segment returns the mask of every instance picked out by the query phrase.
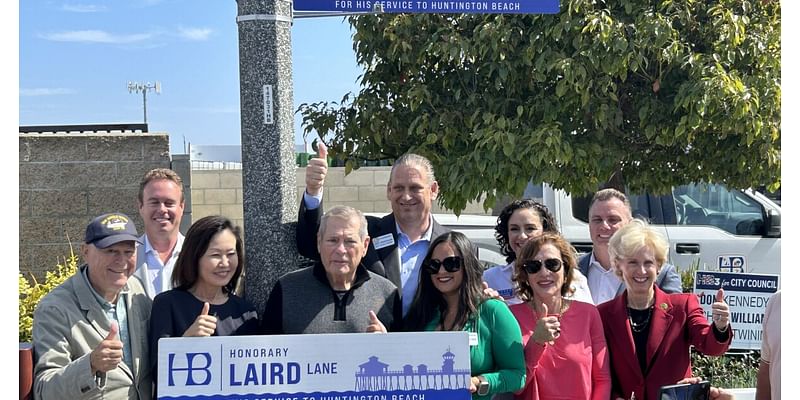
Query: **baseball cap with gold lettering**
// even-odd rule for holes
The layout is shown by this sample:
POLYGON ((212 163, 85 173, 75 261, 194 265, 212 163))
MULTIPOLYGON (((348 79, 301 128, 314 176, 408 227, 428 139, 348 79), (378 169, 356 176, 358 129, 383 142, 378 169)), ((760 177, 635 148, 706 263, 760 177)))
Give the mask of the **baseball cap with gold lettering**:
POLYGON ((92 244, 96 247, 101 249, 106 248, 123 241, 134 241, 141 244, 135 225, 131 219, 126 215, 121 213, 109 213, 94 218, 86 228, 85 243, 92 244))

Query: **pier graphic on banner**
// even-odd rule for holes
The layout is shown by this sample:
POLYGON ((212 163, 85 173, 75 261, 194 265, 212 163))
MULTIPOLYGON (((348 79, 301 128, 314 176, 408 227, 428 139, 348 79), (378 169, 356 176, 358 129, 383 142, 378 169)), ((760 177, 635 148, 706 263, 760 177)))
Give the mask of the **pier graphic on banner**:
POLYGON ((456 389, 467 387, 471 376, 470 369, 455 369, 455 355, 448 349, 442 356, 443 360, 441 369, 428 369, 427 364, 419 364, 416 368, 409 364, 403 365, 402 370, 389 370, 389 365, 379 361, 378 356, 370 356, 368 362, 359 365, 359 370, 356 374, 355 391, 413 390, 446 389, 456 389))

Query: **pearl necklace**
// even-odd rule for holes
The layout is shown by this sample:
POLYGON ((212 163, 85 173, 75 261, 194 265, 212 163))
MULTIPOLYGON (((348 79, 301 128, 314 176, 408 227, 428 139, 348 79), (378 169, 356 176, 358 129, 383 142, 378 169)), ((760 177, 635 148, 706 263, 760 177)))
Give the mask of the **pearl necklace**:
POLYGON ((634 322, 630 312, 630 307, 626 307, 628 318, 632 332, 639 333, 646 329, 650 321, 652 314, 652 307, 647 308, 647 315, 643 322, 636 323, 634 322))

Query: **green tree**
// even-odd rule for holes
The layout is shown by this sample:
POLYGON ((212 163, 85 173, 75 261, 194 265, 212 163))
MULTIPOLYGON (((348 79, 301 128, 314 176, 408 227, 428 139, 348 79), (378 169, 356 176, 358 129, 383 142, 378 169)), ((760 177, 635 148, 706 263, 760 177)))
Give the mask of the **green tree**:
POLYGON ((502 195, 520 196, 530 178, 579 194, 593 191, 603 182, 623 183, 633 190, 667 191, 672 185, 694 182, 718 182, 741 188, 767 183, 773 189, 780 185, 780 5, 778 1, 706 0, 562 0, 559 15, 390 14, 350 17, 357 60, 365 70, 358 95, 346 94, 340 103, 302 104, 298 110, 303 116, 305 133, 315 131, 329 143, 332 155, 345 159, 348 171, 366 159, 392 158, 410 150, 430 157, 444 192, 441 201, 445 207, 458 211, 483 195, 488 208, 502 195))

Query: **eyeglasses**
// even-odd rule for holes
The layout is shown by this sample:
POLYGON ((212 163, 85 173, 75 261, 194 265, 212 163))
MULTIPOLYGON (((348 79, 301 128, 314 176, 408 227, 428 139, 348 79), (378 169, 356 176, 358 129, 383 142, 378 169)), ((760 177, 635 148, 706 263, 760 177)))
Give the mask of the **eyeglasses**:
POLYGON ((562 267, 563 262, 559 259, 555 258, 551 258, 543 261, 539 260, 529 260, 525 261, 522 265, 526 272, 530 274, 535 274, 539 272, 544 264, 545 268, 552 272, 558 272, 562 267))
POLYGON ((458 271, 461 267, 462 258, 458 256, 451 256, 445 258, 441 261, 433 259, 428 260, 424 262, 422 266, 425 270, 427 272, 432 275, 437 274, 439 271, 441 266, 443 266, 447 272, 454 272, 458 271))

